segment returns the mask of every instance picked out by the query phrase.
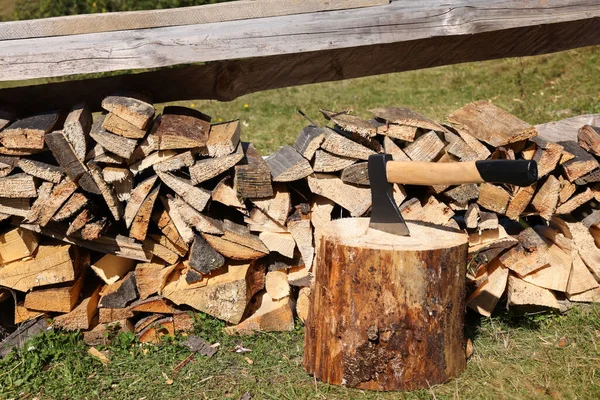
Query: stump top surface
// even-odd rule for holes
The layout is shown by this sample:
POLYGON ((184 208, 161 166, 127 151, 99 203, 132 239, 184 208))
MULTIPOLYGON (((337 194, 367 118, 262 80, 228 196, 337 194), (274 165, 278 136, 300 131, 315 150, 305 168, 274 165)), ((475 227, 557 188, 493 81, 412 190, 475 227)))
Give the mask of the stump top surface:
POLYGON ((454 247, 468 243, 467 235, 452 228, 421 223, 406 221, 410 232, 410 237, 398 236, 369 228, 369 218, 346 218, 329 222, 324 228, 323 234, 326 239, 347 246, 385 250, 401 251, 406 250, 434 250, 454 247))

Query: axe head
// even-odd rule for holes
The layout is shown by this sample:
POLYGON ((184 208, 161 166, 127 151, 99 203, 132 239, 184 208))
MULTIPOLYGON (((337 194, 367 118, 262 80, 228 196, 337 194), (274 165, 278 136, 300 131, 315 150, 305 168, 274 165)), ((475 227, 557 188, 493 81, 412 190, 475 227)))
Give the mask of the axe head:
POLYGON ((370 156, 368 160, 368 171, 372 197, 372 204, 370 224, 370 228, 401 236, 409 236, 409 231, 407 226, 393 197, 393 185, 388 182, 387 176, 386 165, 392 158, 390 154, 376 154, 370 156))

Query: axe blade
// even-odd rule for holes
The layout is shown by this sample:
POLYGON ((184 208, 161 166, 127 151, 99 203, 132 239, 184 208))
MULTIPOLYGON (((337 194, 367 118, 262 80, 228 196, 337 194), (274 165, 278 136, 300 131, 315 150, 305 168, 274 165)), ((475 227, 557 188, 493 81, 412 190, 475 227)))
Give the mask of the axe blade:
POLYGON ((401 236, 409 236, 410 232, 393 198, 393 186, 387 179, 386 163, 392 159, 391 155, 387 154, 376 154, 370 156, 368 160, 368 171, 372 197, 372 204, 370 224, 370 228, 401 236))

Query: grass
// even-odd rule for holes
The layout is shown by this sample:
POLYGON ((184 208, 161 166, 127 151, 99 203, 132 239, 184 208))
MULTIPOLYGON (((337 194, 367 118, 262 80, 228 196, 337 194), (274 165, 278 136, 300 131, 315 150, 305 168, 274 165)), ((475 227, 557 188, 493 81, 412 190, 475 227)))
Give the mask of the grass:
MULTIPOLYGON (((212 360, 198 357, 174 375, 173 369, 190 354, 176 339, 159 346, 142 346, 129 335, 121 336, 117 344, 107 350, 112 363, 106 367, 88 355, 77 335, 52 333, 36 338, 21 351, 0 362, 0 398, 136 399, 147 398, 209 399, 238 398, 247 391, 259 399, 363 399, 480 398, 484 399, 559 398, 600 398, 600 306, 575 308, 565 316, 543 315, 517 318, 505 313, 491 319, 469 317, 467 330, 474 343, 475 353, 463 375, 445 385, 407 394, 363 392, 316 383, 301 368, 303 331, 301 327, 290 333, 265 333, 252 337, 228 337, 221 334, 221 323, 204 317, 198 325, 201 336, 221 344, 221 351, 212 360), (231 351, 237 343, 253 350, 243 355, 231 351), (168 385, 163 373, 174 382, 168 385)), ((452 111, 471 101, 487 99, 533 124, 586 113, 600 113, 600 48, 595 47, 544 56, 474 63, 331 83, 276 90, 249 95, 228 103, 198 101, 181 103, 212 115, 214 121, 241 118, 243 125, 243 140, 252 141, 265 155, 293 141, 306 122, 295 112, 300 107, 313 118, 323 121, 318 115, 319 107, 337 110, 352 108, 361 116, 368 117, 368 109, 380 106, 400 105, 412 108, 428 116, 442 120, 452 111)))
POLYGON ((288 333, 264 333, 251 337, 228 337, 221 333, 221 324, 205 317, 199 320, 197 333, 209 340, 220 343, 220 351, 211 359, 197 356, 177 373, 173 369, 191 353, 180 345, 181 337, 158 346, 141 345, 130 335, 121 335, 115 345, 106 350, 112 364, 105 366, 91 356, 76 334, 49 333, 34 339, 21 350, 0 363, 0 398, 75 399, 170 399, 238 399, 247 391, 257 399, 474 399, 576 398, 587 399, 600 399, 600 306, 576 308, 565 316, 543 315, 524 317, 512 317, 506 313, 491 319, 471 316, 467 326, 468 335, 473 338, 475 351, 463 375, 447 384, 409 393, 377 393, 343 388, 315 382, 302 368, 302 327, 288 333), (250 353, 240 354, 233 351, 237 344, 249 349, 250 353))
POLYGON ((4 18, 9 18, 12 14, 15 8, 16 0, 0 0, 0 21, 4 18))

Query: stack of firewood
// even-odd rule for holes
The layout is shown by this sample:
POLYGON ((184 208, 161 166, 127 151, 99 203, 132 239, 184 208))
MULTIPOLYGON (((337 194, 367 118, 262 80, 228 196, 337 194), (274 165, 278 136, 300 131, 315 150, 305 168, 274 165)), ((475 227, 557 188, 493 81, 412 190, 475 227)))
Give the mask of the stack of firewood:
POLYGON ((85 105, 76 106, 69 113, 49 112, 17 119, 14 113, 0 110, 0 205, 5 232, 0 238, 0 285, 8 289, 0 299, 16 298, 15 324, 43 315, 52 317, 55 328, 84 331, 85 340, 93 344, 105 341, 107 329, 114 326, 137 333, 142 341, 156 341, 163 335, 190 328, 193 321, 187 310, 198 310, 228 322, 230 333, 258 330, 288 330, 294 327, 294 315, 306 319, 315 250, 322 227, 334 218, 368 216, 371 200, 366 159, 376 152, 390 153, 395 160, 451 162, 491 159, 537 159, 541 181, 527 188, 491 184, 423 187, 394 185, 395 197, 406 219, 463 229, 469 234, 470 248, 468 306, 488 316, 506 291, 509 305, 559 308, 568 301, 599 301, 600 253, 593 240, 600 237, 600 215, 579 213, 576 220, 569 213, 588 209, 598 195, 600 140, 599 130, 581 123, 572 140, 553 142, 538 134, 544 127, 533 127, 487 102, 472 103, 451 114, 445 126, 405 108, 372 109, 373 120, 363 120, 347 112, 321 111, 331 127, 312 123, 301 132, 296 142, 263 159, 251 143, 240 142, 240 121, 212 124, 209 117, 193 109, 171 106, 155 119, 155 107, 143 97, 123 94, 107 97, 102 105, 105 112, 94 119, 85 105))

